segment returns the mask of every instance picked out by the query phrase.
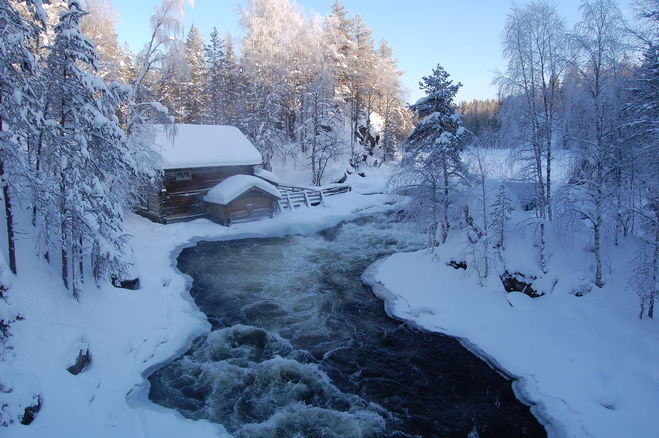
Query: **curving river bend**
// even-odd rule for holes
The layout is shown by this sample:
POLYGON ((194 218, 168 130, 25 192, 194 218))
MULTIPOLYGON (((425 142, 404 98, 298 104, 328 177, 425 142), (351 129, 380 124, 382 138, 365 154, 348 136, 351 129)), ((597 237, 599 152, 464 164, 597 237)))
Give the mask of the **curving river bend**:
POLYGON ((409 231, 409 226, 384 215, 350 221, 313 235, 200 243, 181 252, 177 267, 193 279, 191 294, 212 325, 214 331, 195 340, 189 352, 152 374, 149 398, 157 404, 176 409, 187 417, 221 423, 238 438, 272 438, 433 437, 486 438, 546 437, 546 432, 526 407, 515 398, 510 382, 449 337, 423 332, 386 316, 383 305, 359 279, 369 264, 391 253, 421 248, 425 238, 409 231))

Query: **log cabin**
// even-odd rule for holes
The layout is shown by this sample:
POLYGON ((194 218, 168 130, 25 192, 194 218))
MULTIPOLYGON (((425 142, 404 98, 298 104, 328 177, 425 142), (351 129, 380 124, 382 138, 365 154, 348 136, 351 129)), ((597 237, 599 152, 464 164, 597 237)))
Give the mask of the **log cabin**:
POLYGON ((233 223, 255 220, 273 216, 276 204, 282 197, 278 189, 267 181, 259 177, 250 175, 235 175, 226 179, 210 190, 204 198, 207 213, 210 220, 225 225, 233 223))
POLYGON ((233 126, 176 124, 178 125, 157 125, 155 140, 152 150, 158 155, 159 178, 156 183, 142 191, 141 202, 136 208, 137 213, 154 221, 164 224, 206 217, 211 213, 214 221, 227 224, 234 219, 250 220, 274 214, 278 191, 266 178, 255 177, 255 171, 270 179, 277 179, 272 173, 258 169, 262 162, 262 156, 239 129, 233 126), (203 199, 213 187, 234 176, 250 176, 249 181, 242 180, 244 190, 233 197, 228 204, 209 208, 203 199))

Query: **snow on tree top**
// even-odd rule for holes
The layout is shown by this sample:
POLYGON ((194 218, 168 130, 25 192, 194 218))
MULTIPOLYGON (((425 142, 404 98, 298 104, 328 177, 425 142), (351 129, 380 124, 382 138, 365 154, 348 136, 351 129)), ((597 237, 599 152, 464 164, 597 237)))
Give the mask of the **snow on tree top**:
POLYGON ((161 157, 160 166, 164 169, 174 169, 219 166, 246 165, 256 165, 262 163, 262 156, 258 151, 239 129, 233 126, 177 124, 175 125, 159 125, 155 126, 156 135, 154 149, 161 157))
POLYGON ((282 197, 281 194, 277 188, 263 179, 249 175, 234 175, 221 182, 210 190, 204 198, 204 201, 221 205, 226 205, 247 191, 254 187, 258 188, 279 199, 282 197))

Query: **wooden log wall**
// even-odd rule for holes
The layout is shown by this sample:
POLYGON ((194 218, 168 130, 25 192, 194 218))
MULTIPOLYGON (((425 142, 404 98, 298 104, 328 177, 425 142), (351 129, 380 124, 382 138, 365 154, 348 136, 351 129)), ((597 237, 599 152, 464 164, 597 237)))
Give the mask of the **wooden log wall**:
POLYGON ((256 220, 273 216, 276 199, 269 194, 257 189, 251 189, 225 206, 211 203, 207 203, 206 210, 210 219, 216 222, 226 225, 232 223, 236 223, 256 220))
POLYGON ((164 176, 164 185, 165 191, 161 196, 161 202, 162 208, 160 212, 161 216, 166 223, 197 218, 206 216, 206 209, 203 198, 210 189, 228 177, 241 174, 246 175, 253 175, 255 166, 223 166, 221 167, 210 167, 166 170, 164 176), (190 179, 182 180, 176 177, 183 172, 190 172, 190 179))

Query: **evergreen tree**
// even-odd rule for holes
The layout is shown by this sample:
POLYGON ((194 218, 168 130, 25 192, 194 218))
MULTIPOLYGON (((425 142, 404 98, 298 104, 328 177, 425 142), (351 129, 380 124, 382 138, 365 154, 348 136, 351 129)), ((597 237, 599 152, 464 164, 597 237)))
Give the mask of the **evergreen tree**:
POLYGON ((48 167, 48 186, 57 205, 56 211, 50 211, 47 220, 59 224, 58 235, 55 240, 61 251, 62 278, 66 287, 71 289, 74 296, 78 297, 81 289, 86 261, 91 260, 94 272, 120 277, 124 274, 125 264, 122 260, 125 242, 122 227, 122 212, 127 200, 126 188, 130 186, 134 163, 128 161, 130 156, 124 134, 115 115, 118 105, 118 97, 107 88, 102 80, 86 71, 95 69, 97 58, 93 45, 80 31, 80 20, 85 14, 78 0, 69 0, 67 12, 63 13, 55 30, 55 39, 45 67, 49 86, 45 136, 49 160, 43 164, 48 167))
POLYGON ((513 209, 511 200, 508 194, 508 190, 504 184, 501 184, 498 191, 495 199, 491 206, 492 214, 492 228, 498 237, 496 246, 502 250, 505 250, 505 228, 510 219, 510 214, 513 209))
POLYGON ((376 59, 378 66, 373 72, 372 79, 375 92, 375 111, 382 119, 382 124, 379 131, 374 130, 372 135, 379 137, 382 153, 379 158, 381 162, 392 161, 398 151, 398 147, 406 140, 413 128, 413 114, 408 108, 401 92, 401 73, 397 67, 397 62, 393 57, 393 51, 386 41, 382 40, 378 49, 376 59))
POLYGON ((339 0, 335 0, 332 6, 332 10, 325 23, 325 40, 328 47, 327 55, 332 69, 332 73, 336 79, 337 86, 336 89, 339 95, 343 95, 347 92, 349 72, 353 63, 352 59, 354 51, 354 44, 352 36, 353 30, 353 25, 344 6, 339 0))
POLYGON ((16 260, 13 209, 16 188, 21 186, 28 187, 34 180, 28 167, 24 145, 27 138, 34 135, 41 122, 38 103, 38 94, 31 79, 36 72, 37 63, 27 43, 36 41, 45 22, 45 13, 39 0, 26 1, 27 10, 32 16, 31 24, 25 21, 18 10, 7 1, 0 1, 0 76, 0 184, 4 201, 7 231, 9 268, 15 275, 17 271, 16 260))
POLYGON ((203 123, 205 116, 205 107, 206 95, 204 92, 204 86, 207 82, 207 77, 205 65, 204 54, 205 47, 204 42, 198 29, 193 24, 188 33, 185 45, 186 75, 186 79, 183 88, 182 103, 184 107, 184 116, 182 121, 185 123, 198 124, 203 123))
POLYGON ((401 171, 395 180, 398 190, 411 197, 410 208, 412 216, 420 217, 428 223, 429 245, 433 247, 446 241, 450 228, 449 213, 451 191, 466 178, 466 170, 461 157, 464 147, 467 133, 461 123, 461 119, 453 104, 453 100, 461 84, 454 84, 449 78, 449 74, 438 64, 430 76, 424 77, 420 83, 420 88, 427 94, 410 107, 420 119, 416 127, 409 137, 407 142, 408 152, 403 162, 401 171), (438 242, 436 237, 441 220, 441 237, 438 242))
POLYGON ((156 90, 153 97, 159 99, 162 104, 168 108, 168 113, 175 118, 176 122, 181 123, 188 123, 188 118, 186 93, 188 90, 188 67, 185 55, 185 47, 178 41, 173 41, 169 45, 165 58, 163 59, 153 88, 156 90))
POLYGON ((205 49, 205 62, 207 74, 204 89, 207 104, 206 111, 206 120, 212 124, 219 124, 226 123, 226 109, 228 105, 227 99, 228 89, 229 62, 227 57, 225 43, 216 28, 213 28, 207 45, 205 49))

